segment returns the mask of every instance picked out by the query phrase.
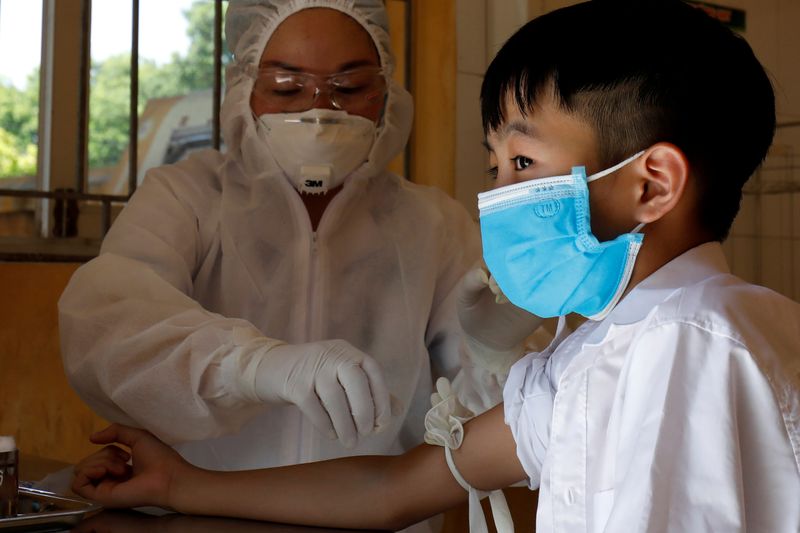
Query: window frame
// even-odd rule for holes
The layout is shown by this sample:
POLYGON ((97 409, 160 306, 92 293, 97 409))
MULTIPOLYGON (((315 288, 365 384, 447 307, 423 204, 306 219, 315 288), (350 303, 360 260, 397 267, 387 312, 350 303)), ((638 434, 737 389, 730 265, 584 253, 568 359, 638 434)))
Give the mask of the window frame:
MULTIPOLYGON (((92 0, 42 0, 43 8, 39 108, 39 143, 37 169, 33 190, 0 187, 0 197, 8 197, 41 200, 36 207, 35 221, 37 237, 0 237, 0 261, 62 261, 87 260, 97 255, 101 242, 111 225, 113 210, 124 206, 136 190, 137 184, 139 118, 138 114, 139 0, 131 0, 132 15, 129 153, 129 191, 125 195, 92 194, 88 192, 88 146, 89 80, 91 60, 91 24, 92 0), (99 208, 100 238, 79 237, 78 226, 82 208, 93 211, 99 208)), ((222 85, 222 0, 212 0, 215 7, 214 30, 214 75, 212 121, 212 141, 215 148, 220 146, 219 114, 222 85)))

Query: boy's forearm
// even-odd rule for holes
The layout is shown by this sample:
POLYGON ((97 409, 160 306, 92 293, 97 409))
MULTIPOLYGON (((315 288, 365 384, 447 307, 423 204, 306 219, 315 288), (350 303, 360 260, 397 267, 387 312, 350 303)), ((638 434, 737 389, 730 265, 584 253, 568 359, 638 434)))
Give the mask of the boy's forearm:
MULTIPOLYGON (((442 447, 423 444, 400 456, 360 456, 271 469, 235 472, 213 472, 186 466, 172 476, 173 486, 169 488, 167 505, 181 513, 227 516, 296 524, 349 528, 401 529, 467 500, 467 493, 455 480, 446 462, 442 447)), ((516 457, 513 436, 503 420, 503 409, 501 405, 466 423, 464 445, 453 454, 461 473, 477 487, 487 490, 505 487, 524 478, 525 473, 516 457)))
POLYGON ((407 525, 408 518, 397 512, 402 506, 391 493, 396 487, 397 479, 393 480, 393 463, 403 460, 398 457, 375 456, 371 457, 357 457, 270 469, 233 472, 216 472, 193 468, 177 476, 175 485, 170 488, 170 507, 185 514, 221 515, 285 523, 298 523, 306 525, 358 528, 393 529, 407 525))

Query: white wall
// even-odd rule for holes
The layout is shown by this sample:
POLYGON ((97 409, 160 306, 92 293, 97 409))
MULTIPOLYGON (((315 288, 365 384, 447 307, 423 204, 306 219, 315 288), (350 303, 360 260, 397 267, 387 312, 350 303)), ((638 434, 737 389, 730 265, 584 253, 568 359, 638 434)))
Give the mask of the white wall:
MULTIPOLYGON (((800 164, 800 127, 778 129, 772 152, 760 173, 752 180, 725 248, 733 272, 750 281, 768 286, 800 301, 800 164), (767 194, 765 190, 780 191, 767 194)), ((477 219, 476 194, 493 186, 485 172, 488 166, 487 154, 481 144, 483 134, 480 120, 479 97, 482 75, 495 53, 509 36, 528 20, 540 14, 577 2, 569 0, 456 0, 458 50, 457 83, 456 196, 477 219)), ((747 14, 745 36, 771 76, 775 87, 779 123, 800 122, 800 57, 800 0, 715 0, 716 3, 745 10, 747 14)))
POLYGON ((488 164, 486 153, 481 144, 483 135, 480 117, 479 98, 482 77, 489 59, 488 14, 487 0, 456 0, 457 42, 456 119, 455 197, 476 217, 476 194, 490 186, 485 174, 488 164))

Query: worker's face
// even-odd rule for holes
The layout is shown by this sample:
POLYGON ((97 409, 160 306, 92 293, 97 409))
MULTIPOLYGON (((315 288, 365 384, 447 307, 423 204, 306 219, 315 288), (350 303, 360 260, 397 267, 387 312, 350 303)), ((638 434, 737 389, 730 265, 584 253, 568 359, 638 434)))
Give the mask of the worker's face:
POLYGON ((376 72, 381 66, 377 50, 368 32, 350 16, 332 9, 314 8, 297 12, 281 23, 270 38, 261 57, 259 79, 251 96, 251 107, 256 115, 303 111, 310 108, 340 109, 378 122, 383 108, 385 92, 385 81, 382 75, 376 72), (275 85, 289 79, 289 88, 275 85), (326 78, 340 73, 351 73, 344 77, 326 78), (284 73, 283 78, 268 73, 277 71, 284 73), (295 81, 291 73, 298 73, 295 81))
MULTIPOLYGON (((600 165, 596 138, 592 128, 585 122, 560 108, 552 95, 543 95, 533 110, 524 116, 512 97, 507 98, 505 104, 505 121, 497 130, 488 132, 486 143, 490 153, 491 172, 496 175, 496 188, 524 181, 570 174, 572 166, 585 166, 588 175, 603 170, 600 165)), ((625 167, 599 180, 589 183, 589 193, 592 231, 601 241, 608 240, 628 231, 634 224, 630 214, 634 198, 626 187, 627 180, 621 178, 630 169, 625 167)))

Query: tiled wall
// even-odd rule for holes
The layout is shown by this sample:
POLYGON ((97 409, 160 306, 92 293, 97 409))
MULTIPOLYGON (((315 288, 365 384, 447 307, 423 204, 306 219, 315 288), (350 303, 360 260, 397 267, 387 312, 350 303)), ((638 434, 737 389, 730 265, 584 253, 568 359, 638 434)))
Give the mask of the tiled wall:
MULTIPOLYGON (((746 280, 766 286, 800 301, 800 167, 800 126, 779 128, 773 148, 763 168, 750 184, 742 202, 742 208, 724 248, 733 272, 746 280)), ((477 218, 476 194, 493 186, 486 176, 488 157, 481 145, 483 134, 480 119, 479 96, 483 73, 501 44, 525 22, 538 15, 577 2, 570 0, 456 0, 457 39, 457 103, 455 196, 477 218)), ((743 34, 771 76, 775 87, 779 123, 800 122, 800 69, 796 60, 800 55, 800 32, 795 31, 800 19, 800 0, 727 0, 719 3, 747 11, 747 26, 743 34)))
MULTIPOLYGON (((800 126, 779 126, 774 143, 762 168, 752 177, 745 190, 740 213, 724 246, 733 272, 744 279, 773 289, 800 302, 800 190, 800 126)), ((800 34, 795 30, 800 18, 800 3, 795 0, 726 0, 725 4, 747 10, 747 26, 744 35, 771 76, 775 90, 779 125, 800 122, 800 71, 797 60, 800 49, 800 34)))
POLYGON ((736 219, 729 238, 724 245, 732 270, 737 275, 751 282, 766 286, 800 302, 800 277, 797 269, 800 264, 800 170, 798 166, 798 145, 774 145, 763 167, 752 177, 745 190, 740 212, 736 219))

